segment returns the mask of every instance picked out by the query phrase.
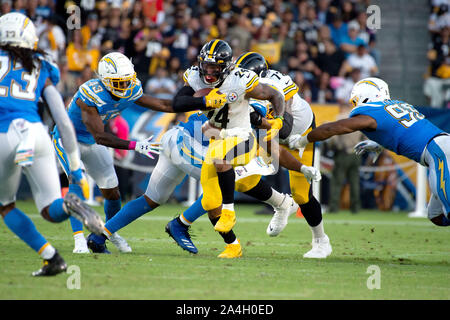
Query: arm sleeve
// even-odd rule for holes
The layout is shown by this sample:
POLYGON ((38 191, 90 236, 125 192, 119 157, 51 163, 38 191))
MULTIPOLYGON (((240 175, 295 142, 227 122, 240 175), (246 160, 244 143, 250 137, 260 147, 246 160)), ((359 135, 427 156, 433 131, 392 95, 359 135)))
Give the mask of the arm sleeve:
POLYGON ((80 168, 79 151, 76 137, 74 128, 65 108, 64 103, 61 96, 57 90, 53 85, 49 85, 43 89, 43 95, 48 105, 53 118, 57 126, 61 136, 63 146, 68 156, 70 169, 72 171, 76 170, 80 168))
POLYGON ((196 110, 203 110, 207 108, 205 102, 204 97, 193 97, 195 92, 192 87, 184 86, 178 91, 173 100, 173 108, 175 112, 186 112, 196 110))

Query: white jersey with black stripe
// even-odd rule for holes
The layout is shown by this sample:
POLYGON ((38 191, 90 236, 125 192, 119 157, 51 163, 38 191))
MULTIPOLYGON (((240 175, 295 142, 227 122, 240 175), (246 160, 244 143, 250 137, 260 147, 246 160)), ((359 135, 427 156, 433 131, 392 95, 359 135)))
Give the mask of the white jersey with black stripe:
MULTIPOLYGON (((266 73, 262 79, 269 79, 273 82, 277 84, 276 88, 282 88, 285 97, 285 101, 292 99, 292 115, 294 120, 292 129, 291 134, 302 134, 308 129, 312 122, 314 116, 311 108, 309 104, 303 99, 302 99, 298 93, 299 89, 295 83, 290 76, 281 73, 275 70, 269 69, 266 73)), ((284 140, 280 140, 281 143, 285 142, 284 140)))
MULTIPOLYGON (((246 93, 251 91, 259 84, 259 76, 254 72, 246 69, 238 68, 234 68, 219 87, 219 92, 226 94, 227 102, 222 108, 215 109, 208 112, 206 114, 211 124, 217 127, 226 129, 237 128, 242 128, 251 131, 250 114, 250 107, 248 99, 245 98, 246 93)), ((197 91, 204 88, 213 88, 214 86, 204 83, 200 76, 198 67, 195 66, 187 69, 183 76, 185 83, 197 91)))

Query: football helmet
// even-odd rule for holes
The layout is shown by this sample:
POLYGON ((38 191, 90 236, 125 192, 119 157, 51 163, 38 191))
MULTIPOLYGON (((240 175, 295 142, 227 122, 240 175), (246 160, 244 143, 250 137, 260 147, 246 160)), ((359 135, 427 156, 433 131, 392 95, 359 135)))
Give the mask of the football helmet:
POLYGON ((231 48, 227 42, 219 39, 214 39, 205 44, 202 48, 198 56, 198 64, 200 77, 205 84, 215 86, 220 83, 221 83, 234 67, 232 60, 233 53, 231 48))
POLYGON ((36 28, 30 18, 20 13, 16 12, 11 12, 13 13, 8 13, 0 17, 0 45, 8 45, 23 48, 34 50, 37 49, 38 39, 36 32, 36 28))
POLYGON ((253 71, 258 75, 262 77, 264 77, 264 73, 268 70, 268 65, 264 57, 260 54, 256 52, 248 52, 240 55, 235 61, 235 66, 253 71))
POLYGON ((111 52, 100 59, 98 66, 98 76, 109 92, 115 96, 121 98, 127 98, 131 96, 134 88, 137 85, 136 74, 133 63, 126 56, 119 52, 111 52))
POLYGON ((378 78, 372 77, 368 77, 370 78, 365 78, 359 81, 353 86, 350 97, 349 102, 354 108, 362 104, 372 102, 383 101, 390 98, 388 86, 386 82, 378 78))

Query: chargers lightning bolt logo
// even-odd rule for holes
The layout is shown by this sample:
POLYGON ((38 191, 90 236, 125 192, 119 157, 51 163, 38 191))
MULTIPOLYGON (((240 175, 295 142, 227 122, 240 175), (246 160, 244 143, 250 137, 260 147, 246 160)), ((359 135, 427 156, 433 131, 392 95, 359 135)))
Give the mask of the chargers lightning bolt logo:
POLYGON ((440 158, 439 161, 439 166, 438 166, 440 173, 440 188, 441 188, 446 199, 447 199, 446 190, 446 182, 444 178, 444 163, 440 158))

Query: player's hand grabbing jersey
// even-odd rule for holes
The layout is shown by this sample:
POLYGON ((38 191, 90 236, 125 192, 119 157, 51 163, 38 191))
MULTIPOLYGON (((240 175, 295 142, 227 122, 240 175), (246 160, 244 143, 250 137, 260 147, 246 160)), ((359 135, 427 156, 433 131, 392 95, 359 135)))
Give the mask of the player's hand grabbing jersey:
MULTIPOLYGON (((221 108, 209 111, 207 115, 211 124, 217 127, 225 129, 242 128, 251 131, 249 101, 245 97, 246 93, 251 91, 256 87, 259 82, 259 77, 252 71, 235 67, 225 79, 219 88, 219 91, 225 94, 228 102, 221 108)), ((204 88, 213 88, 202 81, 200 77, 198 67, 194 66, 185 71, 183 76, 185 83, 197 91, 204 88)))

